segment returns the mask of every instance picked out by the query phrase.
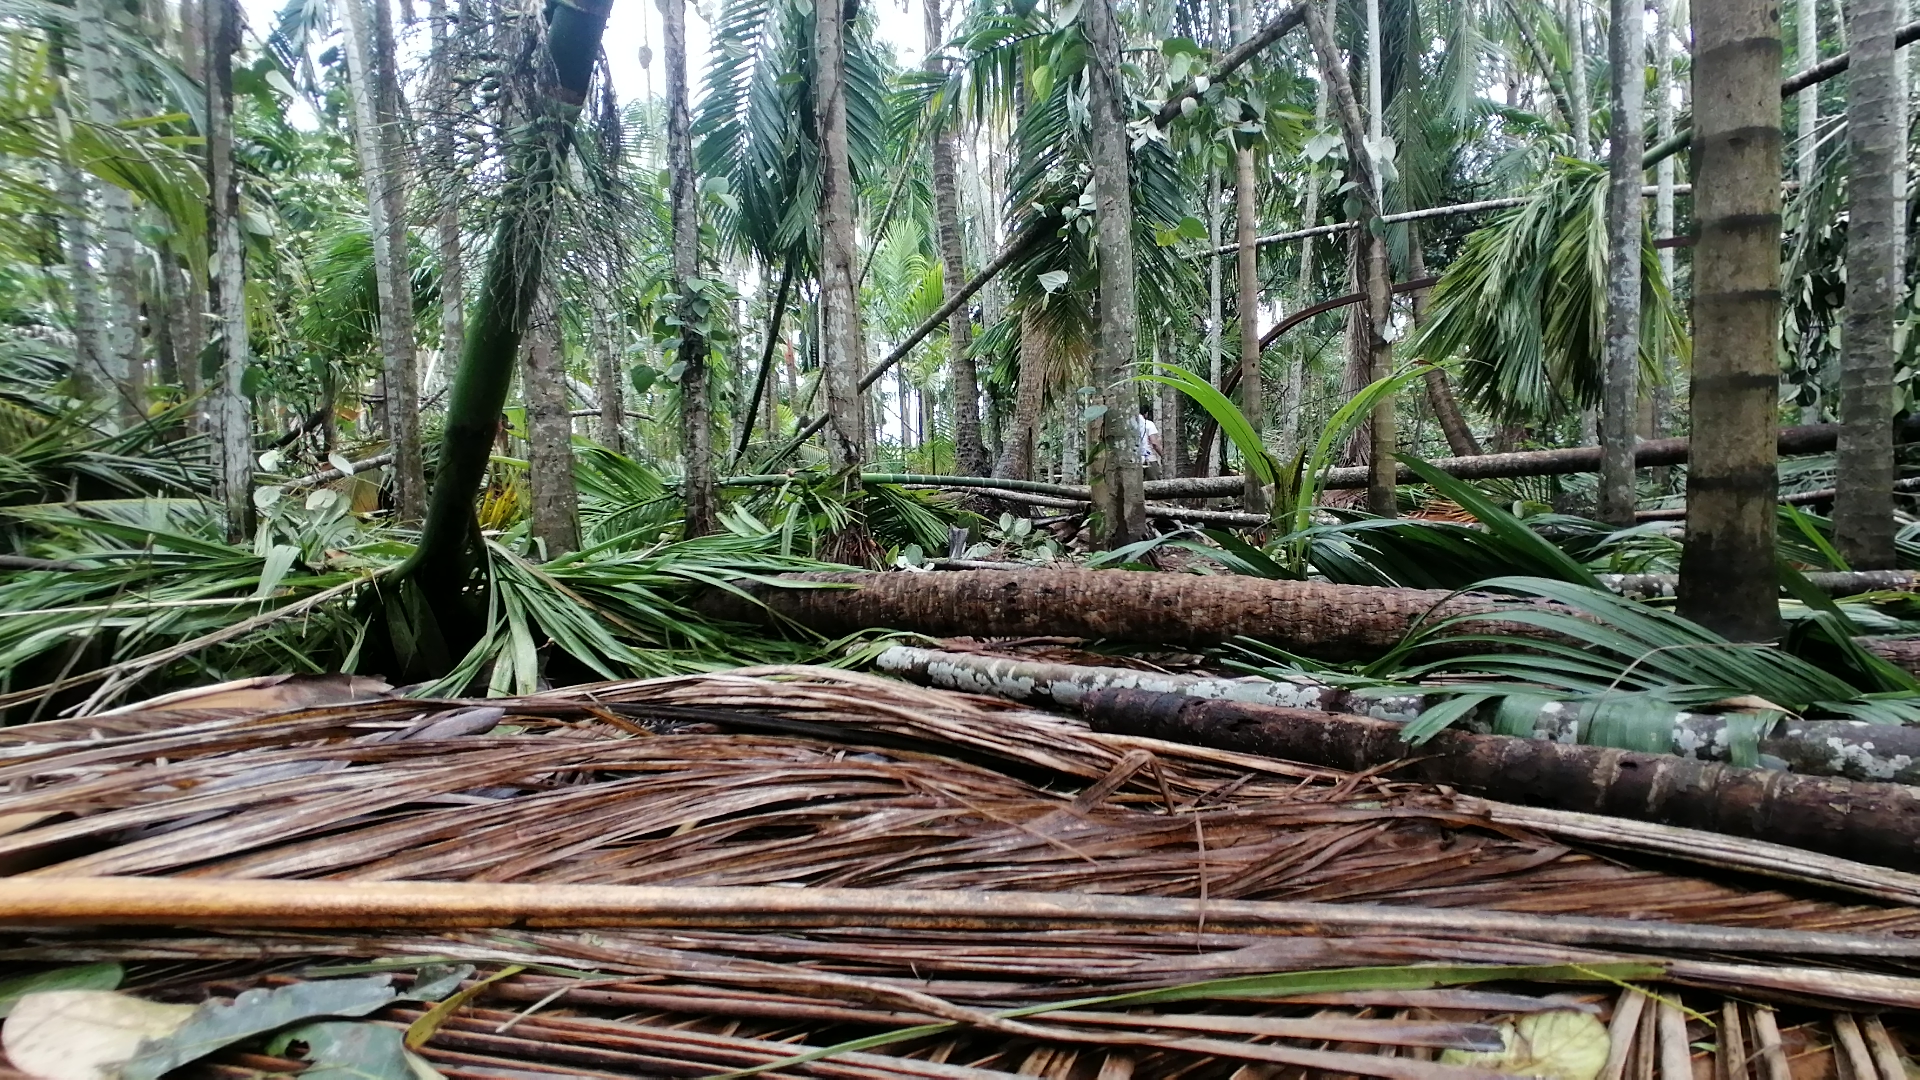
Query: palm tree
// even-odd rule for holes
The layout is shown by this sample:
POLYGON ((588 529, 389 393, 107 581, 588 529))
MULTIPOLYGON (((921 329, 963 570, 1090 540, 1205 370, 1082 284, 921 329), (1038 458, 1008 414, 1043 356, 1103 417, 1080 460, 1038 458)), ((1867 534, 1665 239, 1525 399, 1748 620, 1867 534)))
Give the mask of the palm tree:
MULTIPOLYGON (((957 471, 965 475, 984 475, 988 470, 988 456, 981 434, 978 381, 971 346, 971 314, 962 308, 951 317, 948 330, 957 471)), ((931 132, 931 177, 945 290, 957 293, 966 281, 956 171, 956 137, 951 128, 943 126, 931 132)), ((944 74, 948 62, 939 52, 945 45, 940 0, 924 0, 926 33, 926 68, 931 74, 944 74)))
MULTIPOLYGON (((681 409, 682 453, 684 463, 685 536, 705 536, 717 527, 713 469, 712 420, 708 411, 708 346, 703 327, 711 301, 702 295, 698 272, 699 224, 686 69, 684 0, 657 0, 663 19, 667 90, 668 163, 672 241, 673 286, 680 298, 677 308, 679 343, 677 354, 681 409)), ((744 419, 750 429, 751 411, 744 419)))
POLYGON ((245 249, 240 230, 239 181, 233 154, 233 58, 239 47, 241 15, 236 0, 204 0, 205 36, 208 45, 206 90, 207 232, 209 239, 209 300, 220 343, 220 359, 210 415, 215 445, 216 473, 228 541, 237 543, 251 536, 254 526, 252 416, 245 381, 250 357, 244 270, 245 249))
POLYGON ((1639 417, 1641 353, 1640 328, 1643 147, 1644 49, 1644 0, 1612 0, 1609 45, 1611 79, 1607 219, 1608 253, 1606 355, 1601 436, 1603 451, 1598 510, 1599 519, 1624 527, 1634 525, 1635 491, 1634 448, 1639 417))
POLYGON ((819 238, 820 363, 826 396, 828 460, 836 471, 855 472, 868 456, 869 431, 859 386, 865 353, 858 306, 858 254, 848 130, 846 7, 831 2, 815 4, 813 109, 820 150, 820 188, 815 220, 819 238))
POLYGON ((1779 306, 1779 243, 1781 140, 1778 84, 1781 56, 1777 3, 1772 0, 1723 0, 1692 6, 1696 217, 1699 241, 1694 253, 1692 435, 1687 486, 1687 529, 1678 593, 1680 613, 1735 641, 1768 640, 1779 632, 1774 543, 1777 480, 1775 420, 1778 379, 1775 343, 1779 306))
POLYGON ((1848 222, 1846 248, 1846 318, 1840 392, 1841 435, 1838 450, 1837 494, 1833 513, 1836 547, 1855 569, 1889 569, 1896 566, 1893 496, 1894 459, 1890 425, 1894 406, 1895 333, 1899 307, 1906 290, 1903 242, 1906 187, 1906 99, 1894 38, 1905 5, 1896 0, 1854 0, 1846 6, 1852 60, 1848 74, 1848 222))

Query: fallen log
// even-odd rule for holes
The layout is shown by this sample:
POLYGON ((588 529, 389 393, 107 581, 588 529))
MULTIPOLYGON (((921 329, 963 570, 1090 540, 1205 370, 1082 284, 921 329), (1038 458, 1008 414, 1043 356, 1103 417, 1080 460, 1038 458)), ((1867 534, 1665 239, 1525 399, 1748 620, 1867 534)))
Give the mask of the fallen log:
MULTIPOLYGON (((695 605, 709 616, 750 623, 789 621, 830 637, 881 627, 936 636, 1022 637, 1061 636, 1139 641, 1182 646, 1217 645, 1237 636, 1256 637, 1294 651, 1332 660, 1374 657, 1395 646, 1417 619, 1486 610, 1513 602, 1433 590, 1400 589, 1246 577, 1075 569, 1018 571, 973 570, 934 574, 819 572, 782 575, 780 581, 801 585, 853 588, 789 587, 744 581, 736 583, 746 595, 710 589, 695 605)), ((1501 624, 1499 629, 1528 634, 1528 628, 1501 624)))
POLYGON ((1132 690, 1102 690, 1086 696, 1081 709, 1095 731, 1203 746, 1352 771, 1391 769, 1395 778, 1440 784, 1508 801, 1643 820, 1758 839, 1909 871, 1920 868, 1920 788, 1734 767, 1653 754, 1446 730, 1418 748, 1401 741, 1399 724, 1369 718, 1132 690))
MULTIPOLYGON (((1309 679, 1218 678, 1133 669, 1052 663, 894 645, 873 658, 874 668, 922 685, 1074 709, 1099 691, 1125 689, 1363 717, 1401 724, 1414 719, 1445 698, 1416 691, 1388 694, 1349 691, 1309 679)), ((1763 719, 1752 712, 1717 713, 1665 710, 1660 717, 1661 745, 1636 748, 1698 761, 1731 762, 1741 741, 1760 756, 1760 764, 1808 775, 1920 785, 1920 729, 1848 720, 1806 720, 1775 712, 1763 719)), ((1488 707, 1456 723, 1456 729, 1477 734, 1506 734, 1566 744, 1599 745, 1592 702, 1546 700, 1518 716, 1511 700, 1505 707, 1507 731, 1495 731, 1488 707)))
MULTIPOLYGON (((1592 446, 1436 459, 1429 464, 1463 480, 1598 472, 1602 448, 1592 446)), ((1244 487, 1241 476, 1171 478, 1145 482, 1145 494, 1166 498, 1222 497, 1240 494, 1244 487)), ((1829 452, 1835 449, 1840 426, 1834 423, 1783 428, 1778 431, 1777 446, 1780 456, 1796 456, 1829 452)), ((1639 442, 1635 450, 1635 466, 1640 468, 1686 464, 1690 440, 1679 437, 1639 442)), ((1331 490, 1364 488, 1367 483, 1367 468, 1359 466, 1328 470, 1324 487, 1331 490)), ((1920 416, 1910 416, 1893 425, 1896 445, 1920 441, 1920 416)), ((1402 465, 1396 482, 1403 484, 1419 483, 1418 477, 1402 465)))
MULTIPOLYGON (((1803 576, 1817 589, 1832 596, 1842 597, 1880 591, 1912 592, 1920 590, 1920 576, 1913 571, 1890 570, 1884 571, 1810 572, 1803 576)), ((1674 598, 1677 594, 1678 574, 1599 574, 1598 578, 1605 587, 1617 594, 1639 600, 1674 598)))

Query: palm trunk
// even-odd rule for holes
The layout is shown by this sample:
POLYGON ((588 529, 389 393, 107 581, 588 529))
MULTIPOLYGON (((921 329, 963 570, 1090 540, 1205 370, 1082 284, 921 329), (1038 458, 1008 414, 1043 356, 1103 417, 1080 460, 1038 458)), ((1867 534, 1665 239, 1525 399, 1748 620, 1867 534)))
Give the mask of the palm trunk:
MULTIPOLYGON (((770 440, 777 437, 776 391, 768 385, 773 368, 774 354, 780 342, 780 333, 795 270, 797 258, 790 255, 782 265, 779 281, 767 314, 768 325, 755 380, 745 410, 750 418, 765 397, 765 435, 770 440)), ((752 427, 750 419, 743 429, 733 455, 733 464, 737 465, 744 454, 751 439, 752 427)))
POLYGON ((835 471, 856 470, 868 454, 868 427, 860 389, 865 353, 858 306, 856 224, 849 154, 845 81, 845 50, 846 10, 840 3, 816 4, 814 91, 815 128, 820 142, 820 200, 816 213, 820 250, 821 357, 822 379, 826 393, 828 461, 835 471))
POLYGON ((239 226, 238 177, 233 159, 232 60, 240 45, 240 15, 236 0, 204 0, 208 51, 206 88, 209 264, 209 306, 220 335, 220 361, 210 412, 219 500, 225 511, 227 539, 235 544, 249 540, 254 530, 254 506, 252 496, 253 458, 250 403, 243 386, 250 358, 244 289, 244 247, 239 226))
POLYGON ((63 162, 54 166, 57 190, 63 205, 60 221, 62 243, 65 250, 67 273, 66 283, 75 340, 75 380, 83 396, 90 397, 112 392, 113 383, 105 362, 105 336, 99 291, 99 280, 93 265, 91 231, 86 212, 86 184, 79 170, 63 162))
POLYGON ((1095 394, 1091 403, 1103 409, 1090 427, 1088 465, 1094 511, 1098 517, 1097 543, 1109 549, 1145 538, 1149 534, 1142 483, 1137 396, 1129 376, 1135 359, 1135 271, 1132 238, 1133 218, 1125 88, 1121 62, 1121 32, 1110 0, 1091 0, 1083 16, 1088 45, 1089 101, 1092 135, 1091 159, 1096 207, 1096 246, 1099 268, 1098 339, 1093 367, 1095 394))
POLYGON ((1644 0, 1612 0, 1609 45, 1611 73, 1608 212, 1608 268, 1602 432, 1603 463, 1599 486, 1599 519, 1621 527, 1633 525, 1636 489, 1633 454, 1639 415, 1642 225, 1644 54, 1644 0))
POLYGON ((572 421, 557 305, 548 285, 536 305, 526 339, 523 362, 523 386, 529 443, 529 473, 531 492, 531 534, 543 545, 546 558, 553 559, 580 548, 577 489, 573 474, 572 421))
POLYGON ((417 521, 424 515, 425 493, 419 426, 412 295, 407 246, 406 197, 392 37, 385 0, 373 0, 371 13, 365 0, 342 0, 346 12, 347 44, 356 135, 366 195, 372 239, 383 364, 382 374, 384 431, 394 447, 394 501, 398 520, 417 521))
MULTIPOLYGON (((1259 317, 1259 282, 1257 272, 1257 196, 1253 153, 1249 148, 1235 146, 1236 175, 1237 311, 1239 327, 1239 353, 1241 410, 1257 438, 1265 434, 1259 317)), ((1246 481, 1242 494, 1242 505, 1250 513, 1263 513, 1268 509, 1268 494, 1250 465, 1242 465, 1246 481)))
MULTIPOLYGON (((1456 395, 1443 369, 1429 365, 1423 374, 1428 401, 1452 454, 1457 457, 1478 456, 1484 452, 1464 417, 1456 395)), ((1419 225, 1415 222, 1408 225, 1409 273, 1415 280, 1427 277, 1419 225)), ((1419 289, 1412 294, 1413 316, 1416 327, 1424 323, 1428 300, 1428 289, 1419 289)))
POLYGON ((709 407, 708 343, 700 328, 713 315, 699 289, 699 219, 690 125, 684 0, 656 0, 663 20, 666 71, 668 156, 674 284, 680 298, 677 307, 680 341, 677 353, 678 366, 685 515, 684 535, 690 538, 710 534, 717 526, 713 468, 712 423, 709 407))
MULTIPOLYGON (((1803 192, 1813 184, 1817 158, 1816 151, 1819 114, 1819 87, 1813 86, 1799 92, 1797 99, 1796 173, 1803 192)), ((1818 0, 1797 0, 1797 33, 1795 53, 1795 66, 1802 71, 1819 61, 1818 0)), ((1850 89, 1857 84, 1857 75, 1849 83, 1850 89)))
MULTIPOLYGON (((101 270, 99 359, 102 373, 100 390, 112 398, 120 424, 131 427, 145 419, 145 400, 139 338, 140 307, 137 246, 134 234, 134 210, 129 192, 113 184, 97 184, 101 270)), ((85 92, 87 118, 96 125, 114 125, 123 113, 118 76, 119 63, 105 39, 109 16, 102 0, 77 0, 76 15, 79 73, 85 92)))
MULTIPOLYGON (((1206 167, 1207 176, 1206 219, 1208 234, 1208 268, 1209 310, 1206 332, 1209 382, 1217 389, 1224 391, 1226 387, 1222 327, 1224 314, 1223 272, 1220 253, 1222 185, 1219 170, 1209 151, 1206 167)), ((1220 454, 1213 453, 1211 440, 1201 445, 1200 471, 1209 477, 1223 473, 1224 443, 1220 454)), ((1207 0, 1209 46, 1222 49, 1220 0, 1207 0)))
POLYGON ((599 408, 598 438, 602 445, 616 452, 624 451, 624 389, 621 376, 621 358, 619 325, 602 296, 596 292, 590 296, 593 324, 590 338, 595 357, 595 377, 599 408))
POLYGON ((1566 21, 1570 63, 1569 93, 1571 110, 1569 118, 1576 155, 1584 159, 1591 158, 1594 152, 1592 138, 1587 63, 1587 51, 1584 0, 1567 0, 1566 21))
MULTIPOLYGON (((440 208, 436 219, 441 313, 441 356, 448 361, 463 354, 465 331, 464 259, 459 208, 460 196, 457 177, 450 174, 440 180, 440 208)), ((441 114, 434 128, 434 161, 444 166, 455 161, 454 130, 456 110, 449 46, 448 14, 444 0, 431 0, 430 9, 432 61, 435 81, 433 99, 441 114)))
MULTIPOLYGON (((1661 143, 1673 137, 1675 128, 1673 93, 1674 77, 1672 47, 1673 34, 1671 0, 1653 0, 1657 36, 1654 49, 1656 134, 1661 143)), ((1664 329, 1661 335, 1658 359, 1661 377, 1653 389, 1652 424, 1648 434, 1651 439, 1664 436, 1671 406, 1672 390, 1678 376, 1674 343, 1664 329)), ((1656 167, 1655 236, 1663 238, 1673 235, 1675 219, 1675 162, 1672 154, 1662 158, 1656 167)), ((1659 251, 1662 278, 1669 288, 1674 288, 1675 255, 1672 248, 1662 247, 1659 251)), ((1663 472, 1655 475, 1656 482, 1662 491, 1666 491, 1667 475, 1663 472)))
POLYGON ((1894 36, 1906 6, 1899 0, 1852 0, 1847 4, 1852 60, 1849 71, 1847 119, 1849 150, 1846 318, 1840 392, 1840 436, 1833 521, 1836 546, 1853 569, 1889 569, 1896 565, 1892 488, 1894 464, 1889 424, 1894 406, 1895 326, 1904 289, 1905 97, 1894 36))
POLYGON ((391 579, 396 586, 416 582, 426 610, 402 604, 422 645, 395 641, 402 670, 415 677, 461 651, 477 637, 486 615, 484 591, 472 588, 485 567, 473 502, 491 455, 530 312, 543 275, 546 238, 553 211, 554 188, 599 50, 609 5, 576 2, 553 5, 546 41, 554 79, 551 90, 531 98, 531 115, 514 126, 500 213, 463 355, 450 392, 440 460, 418 549, 391 579))
MULTIPOLYGON (((1370 218, 1379 216, 1379 180, 1371 158, 1370 142, 1327 14, 1314 4, 1307 7, 1307 25, 1342 131, 1356 190, 1362 194, 1365 214, 1370 218)), ((1358 328, 1365 343, 1367 380, 1376 381, 1391 374, 1391 345, 1385 335, 1391 312, 1391 272, 1385 243, 1365 221, 1354 232, 1361 283, 1366 297, 1358 328)), ((1370 466, 1373 478, 1368 491, 1369 510, 1382 517, 1397 514, 1394 489, 1396 436, 1393 399, 1387 396, 1373 409, 1370 420, 1370 466)))
MULTIPOLYGON (((964 475, 986 475, 990 463, 982 437, 977 370, 970 352, 971 316, 965 307, 952 314, 949 323, 950 372, 957 471, 964 475)), ((931 179, 945 294, 954 295, 967 281, 960 223, 956 170, 956 137, 951 130, 935 131, 931 147, 931 179)), ((937 73, 945 71, 945 62, 936 55, 944 43, 940 0, 924 0, 927 59, 926 70, 937 73)))
MULTIPOLYGON (((1290 459, 1299 449, 1307 360, 1304 355, 1288 366, 1284 398, 1278 419, 1280 425, 1279 442, 1284 460, 1290 459)), ((1298 304, 1304 307, 1312 303, 1316 276, 1315 269, 1316 241, 1309 237, 1301 245, 1298 304)), ((1315 165, 1308 163, 1306 171, 1306 188, 1302 224, 1309 228, 1319 225, 1321 179, 1315 165)), ((1313 129, 1316 133, 1323 127, 1327 114, 1328 100, 1325 80, 1316 80, 1313 129)))
POLYGON ((1047 366, 1047 348, 1044 332, 1035 317, 1022 312, 1020 327, 1018 381, 1012 419, 1003 436, 1001 453, 994 472, 995 477, 1027 480, 1032 479, 1043 406, 1047 366))
POLYGON ((1778 377, 1776 351, 1779 301, 1780 115, 1779 75, 1781 52, 1776 3, 1771 0, 1719 0, 1691 6, 1695 48, 1692 75, 1701 92, 1694 95, 1694 202, 1699 240, 1693 256, 1693 321, 1695 332, 1691 402, 1695 437, 1689 471, 1687 531, 1679 591, 1679 612, 1734 640, 1771 640, 1779 631, 1774 566, 1777 475, 1774 433, 1778 377))

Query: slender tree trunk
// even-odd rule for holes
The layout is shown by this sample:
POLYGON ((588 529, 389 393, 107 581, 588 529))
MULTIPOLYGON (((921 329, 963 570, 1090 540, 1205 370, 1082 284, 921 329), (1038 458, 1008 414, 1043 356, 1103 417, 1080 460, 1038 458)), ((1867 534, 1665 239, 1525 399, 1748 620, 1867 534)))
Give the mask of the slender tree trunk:
MULTIPOLYGON (((1249 148, 1235 146, 1236 175, 1237 309, 1240 335, 1239 352, 1241 408, 1256 437, 1264 437, 1265 411, 1262 387, 1259 312, 1259 283, 1257 271, 1257 194, 1253 153, 1249 148)), ((1242 494, 1243 507, 1250 513, 1264 513, 1268 507, 1268 495, 1251 467, 1243 465, 1245 484, 1242 494)))
POLYGON ((1570 122, 1576 154, 1585 160, 1594 156, 1590 106, 1584 0, 1567 0, 1566 14, 1567 38, 1571 63, 1570 68, 1569 93, 1571 109, 1570 122))
POLYGON ((407 240, 404 168, 400 145, 396 77, 388 69, 393 62, 391 33, 383 0, 351 0, 340 0, 346 11, 347 45, 355 126, 372 238, 383 364, 383 427, 394 448, 394 493, 397 518, 417 522, 424 514, 425 496, 418 421, 418 401, 412 295, 407 240))
MULTIPOLYGON (((773 369, 775 349, 780 345, 781 329, 791 289, 797 258, 790 255, 783 263, 767 315, 768 323, 754 383, 749 395, 746 411, 750 416, 764 399, 766 437, 771 440, 777 437, 777 389, 769 385, 773 369)), ((744 455, 751 438, 752 425, 750 420, 744 427, 733 455, 733 463, 737 464, 744 455)))
MULTIPOLYGON (((1161 385, 1158 410, 1162 444, 1162 476, 1171 479, 1186 475, 1187 460, 1185 451, 1184 428, 1182 403, 1185 395, 1174 386, 1161 385)), ((1166 356, 1167 331, 1157 331, 1156 355, 1166 356)))
MULTIPOLYGON (((1370 218, 1379 216, 1379 179, 1371 158, 1370 144, 1329 17, 1317 5, 1307 6, 1307 26, 1342 130, 1354 183, 1364 199, 1364 213, 1370 218)), ((1391 374, 1391 345, 1385 335, 1391 312, 1391 273, 1386 245, 1367 221, 1352 232, 1360 265, 1358 271, 1366 297, 1361 316, 1369 381, 1376 381, 1391 374)), ((1383 517, 1397 514, 1394 486, 1396 441, 1394 407, 1391 397, 1385 398, 1372 410, 1369 464, 1373 477, 1368 494, 1369 510, 1383 517)))
MULTIPOLYGON (((439 280, 441 311, 441 355, 447 363, 460 356, 464 350, 465 326, 464 258, 459 207, 461 195, 457 171, 449 168, 437 185, 440 203, 436 221, 440 275, 439 280)), ((434 75, 433 101, 441 114, 434 126, 434 161, 443 169, 455 161, 455 125, 464 108, 456 103, 449 47, 450 34, 445 0, 431 0, 430 9, 432 62, 434 75)))
POLYGON ((74 375, 84 397, 113 392, 113 382, 105 358, 104 330, 99 291, 99 279, 93 264, 90 224, 87 215, 86 183, 78 169, 61 162, 54 167, 57 188, 63 207, 59 218, 67 270, 66 282, 76 346, 74 375))
MULTIPOLYGON (((954 438, 958 472, 963 475, 987 475, 989 460, 982 438, 977 373, 970 351, 971 319, 969 310, 963 306, 949 318, 950 379, 954 413, 954 438)), ((934 132, 931 142, 931 178, 945 294, 955 295, 967 281, 960 223, 956 168, 956 136, 948 129, 934 132)), ((942 73, 947 65, 936 53, 945 44, 940 0, 924 0, 927 57, 925 64, 929 72, 942 73)))
POLYGON ((1779 304, 1780 174, 1781 157, 1779 75, 1781 56, 1777 0, 1717 0, 1691 6, 1694 43, 1694 204, 1699 239, 1693 255, 1693 320, 1695 335, 1691 400, 1694 437, 1687 489, 1687 532, 1678 591, 1680 613, 1734 640, 1769 640, 1779 633, 1774 544, 1777 467, 1774 431, 1778 377, 1776 349, 1779 304))
POLYGON ((1099 267, 1099 324, 1094 366, 1094 404, 1105 408, 1090 428, 1089 474, 1099 545, 1109 550, 1148 536, 1140 455, 1140 421, 1135 390, 1129 378, 1135 357, 1135 277, 1126 97, 1121 61, 1121 33, 1111 0, 1091 0, 1082 16, 1088 40, 1089 104, 1092 133, 1091 158, 1096 207, 1096 245, 1099 267))
MULTIPOLYGON (((112 184, 94 184, 98 204, 101 269, 99 361, 102 369, 101 392, 111 396, 121 425, 132 427, 145 418, 145 392, 139 338, 138 250, 134 232, 134 210, 129 192, 112 184)), ((80 81, 84 86, 87 118, 96 125, 114 125, 124 111, 118 74, 120 64, 106 40, 110 14, 102 0, 77 0, 75 7, 80 81)))
POLYGON ((1599 519, 1624 528, 1633 525, 1636 491, 1633 455, 1639 412, 1642 221, 1644 57, 1644 0, 1611 0, 1609 51, 1611 75, 1609 150, 1607 306, 1601 442, 1603 453, 1598 512, 1599 519))
POLYGON ((820 142, 821 172, 817 223, 820 247, 821 367, 826 396, 828 461, 833 469, 844 472, 857 469, 868 454, 868 427, 860 388, 865 355, 858 303, 856 224, 849 155, 845 82, 845 31, 849 21, 843 4, 825 3, 816 6, 814 89, 815 128, 820 142))
POLYGON ((1022 312, 1020 330, 1018 380, 1013 415, 1002 440, 1002 450, 994 474, 1001 478, 1032 479, 1046 384, 1048 341, 1036 317, 1022 312))
MULTIPOLYGON (((1284 461, 1299 451, 1307 359, 1303 356, 1288 365, 1284 398, 1278 419, 1280 425, 1279 442, 1284 461)), ((1312 304, 1316 279, 1315 257, 1317 248, 1315 239, 1309 237, 1301 245, 1298 303, 1305 306, 1312 304)), ((1303 227, 1313 227, 1319 224, 1321 178, 1317 166, 1307 163, 1305 202, 1302 219, 1303 227)), ((1326 82, 1316 79, 1313 130, 1317 133, 1325 124, 1328 106, 1326 82)))
MULTIPOLYGON (((1225 389, 1224 353, 1222 344, 1224 311, 1223 270, 1219 250, 1221 246, 1222 184, 1218 166, 1209 151, 1206 164, 1207 182, 1206 220, 1208 232, 1208 268, 1209 312, 1206 330, 1209 382, 1217 389, 1225 389)), ((1222 449, 1217 453, 1211 449, 1211 442, 1202 446, 1201 470, 1206 476, 1220 475, 1226 471, 1222 464, 1225 453, 1224 440, 1220 440, 1222 449)), ((1207 0, 1209 45, 1222 49, 1220 0, 1207 0)))
MULTIPOLYGON (((1436 366, 1428 366, 1423 375, 1429 404, 1448 444, 1450 452, 1455 456, 1479 456, 1483 451, 1466 420, 1444 370, 1436 366)), ((1409 274, 1415 279, 1425 278, 1427 274, 1419 224, 1412 222, 1408 224, 1409 274)), ((1427 289, 1421 289, 1412 294, 1413 314, 1415 326, 1424 324, 1429 297, 1427 289)))
POLYGON ((523 360, 523 387, 529 444, 532 536, 543 544, 545 557, 551 560, 580 548, 577 490, 573 474, 572 421, 557 303, 547 284, 537 302, 527 334, 523 360))
POLYGON ((602 445, 616 452, 623 452, 625 441, 624 389, 622 377, 620 326, 601 295, 595 293, 590 296, 593 325, 590 338, 595 357, 595 379, 600 409, 597 435, 602 445))
MULTIPOLYGON (((151 319, 153 329, 156 381, 163 386, 176 387, 182 383, 182 361, 181 352, 185 314, 178 273, 173 265, 171 253, 161 250, 154 253, 150 264, 155 302, 151 319)), ((195 363, 198 357, 190 357, 195 363)))
POLYGON ((684 467, 685 535, 693 538, 715 531, 717 507, 713 473, 712 420, 709 410, 708 343, 698 327, 708 319, 707 300, 698 293, 699 228, 696 179, 693 165, 687 72, 684 0, 656 0, 663 19, 667 93, 668 163, 672 225, 672 256, 675 287, 681 298, 678 305, 680 343, 678 353, 682 448, 684 467))
POLYGON ((1847 4, 1852 60, 1848 73, 1849 207, 1846 261, 1847 296, 1840 394, 1840 435, 1833 520, 1835 544, 1854 570, 1889 569, 1896 565, 1892 487, 1894 464, 1889 422, 1894 408, 1895 325, 1904 289, 1903 229, 1906 186, 1906 103, 1894 36, 1906 8, 1900 0, 1852 0, 1847 4))
POLYGON ((209 266, 209 304, 220 338, 220 360, 210 413, 215 453, 218 498, 225 511, 227 540, 236 544, 252 538, 255 510, 252 495, 253 457, 250 401, 243 387, 250 358, 244 289, 244 247, 239 226, 238 178, 233 157, 232 60, 240 45, 240 14, 236 0, 204 0, 207 50, 206 108, 207 122, 206 155, 209 199, 207 226, 210 243, 209 266))
MULTIPOLYGON (((1671 0, 1652 0, 1656 31, 1654 53, 1656 134, 1662 143, 1673 136, 1675 127, 1673 54, 1672 47, 1673 34, 1671 0)), ((1653 389, 1653 421, 1648 437, 1657 438, 1664 436, 1672 401, 1672 389, 1678 376, 1674 343, 1663 329, 1659 349, 1660 379, 1653 389)), ((1672 235, 1675 225, 1675 158, 1670 154, 1656 165, 1655 236, 1664 238, 1672 235)), ((1661 247, 1658 252, 1663 280, 1671 290, 1675 282, 1675 256, 1672 247, 1661 247)), ((1667 474, 1663 471, 1655 475, 1661 490, 1666 490, 1667 474)))
MULTIPOLYGON (((1816 150, 1819 116, 1818 85, 1800 91, 1797 97, 1797 122, 1796 173, 1804 191, 1812 184, 1816 168, 1816 150)), ((1802 71, 1819 61, 1818 0, 1797 0, 1795 66, 1802 71)))

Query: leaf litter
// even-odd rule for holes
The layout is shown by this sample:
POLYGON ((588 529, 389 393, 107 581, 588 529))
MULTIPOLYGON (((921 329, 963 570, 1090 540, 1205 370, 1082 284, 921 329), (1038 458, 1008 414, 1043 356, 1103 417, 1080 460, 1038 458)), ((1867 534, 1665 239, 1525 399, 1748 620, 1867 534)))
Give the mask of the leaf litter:
MULTIPOLYGON (((848 1077, 1220 1077, 1357 1075, 1442 1080, 1506 1074, 1651 1078, 1665 1005, 1628 1016, 1617 1005, 1644 988, 1687 1009, 1685 1052, 1757 1072, 1775 1050, 1823 1061, 1857 1011, 1881 1061, 1902 1061, 1920 999, 1920 882, 1893 871, 1683 830, 1512 807, 1419 785, 1192 747, 1098 735, 1071 718, 837 669, 767 668, 593 685, 482 703, 374 697, 264 709, 215 697, 8 729, 0 741, 1 798, 0 887, 57 891, 67 878, 135 875, 216 884, 230 901, 170 911, 160 925, 62 924, 51 907, 6 907, 0 959, 23 974, 21 1005, 78 992, 156 1007, 181 1028, 150 1033, 87 1076, 155 1077, 183 1063, 202 1076, 304 1067, 314 1077, 644 1076, 773 1074, 848 1077), (729 904, 646 907, 643 917, 474 924, 378 910, 319 919, 309 910, 359 883, 452 882, 459 897, 510 904, 523 886, 560 911, 575 899, 732 897, 729 904), (1729 1015, 1744 1019, 1738 1048, 1706 1023, 1729 1015), (1605 1026, 1632 1021, 1615 1054, 1605 1026)), ((16 1069, 69 1080, 19 1059, 11 1017, 5 1039, 16 1069)))

